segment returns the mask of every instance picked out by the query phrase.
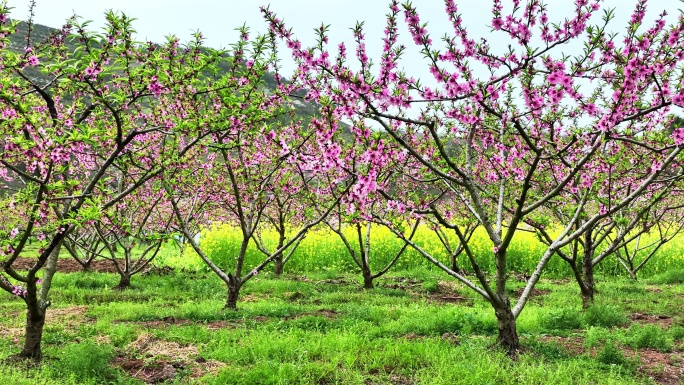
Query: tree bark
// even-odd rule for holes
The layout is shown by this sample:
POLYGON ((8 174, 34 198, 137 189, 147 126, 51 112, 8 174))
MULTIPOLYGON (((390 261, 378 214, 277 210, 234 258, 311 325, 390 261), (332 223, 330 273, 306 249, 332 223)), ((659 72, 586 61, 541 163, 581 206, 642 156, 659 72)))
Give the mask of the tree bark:
POLYGON ((581 291, 582 295, 583 308, 585 309, 593 305, 594 301, 595 284, 594 279, 594 267, 593 263, 594 247, 591 231, 589 229, 585 235, 584 253, 582 263, 582 276, 584 284, 581 291))
POLYGON ((57 268, 57 261, 61 248, 62 243, 61 240, 52 251, 45 266, 42 286, 39 291, 37 285, 34 281, 27 283, 27 289, 25 301, 27 305, 27 313, 24 345, 18 357, 40 361, 42 357, 41 343, 45 321, 46 310, 50 304, 48 296, 52 280, 57 268))
POLYGON ((276 276, 280 276, 283 272, 284 267, 284 263, 282 253, 273 258, 274 266, 274 273, 276 276))
POLYGON ((630 276, 630 278, 636 281, 638 280, 637 274, 633 269, 629 269, 628 272, 630 276))
POLYGON ((92 270, 92 263, 93 259, 89 260, 88 261, 81 264, 82 266, 82 271, 85 272, 91 272, 92 270))
POLYGON ((228 293, 226 302, 225 307, 226 309, 237 310, 237 303, 239 296, 240 285, 236 283, 229 283, 228 286, 228 293))
POLYGON ((364 286, 362 287, 365 289, 373 289, 374 287, 373 279, 372 275, 370 271, 363 271, 364 286))
POLYGON ((516 319, 510 307, 508 300, 506 298, 504 306, 495 308, 495 313, 498 323, 498 333, 497 343, 506 350, 509 356, 516 356, 520 348, 519 338, 517 332, 516 319))
POLYGON ((593 266, 587 267, 583 262, 583 279, 584 285, 581 286, 581 291, 583 310, 593 305, 594 301, 595 286, 594 279, 594 275, 593 266))
POLYGON ((458 263, 458 261, 457 256, 453 255, 451 257, 451 267, 453 271, 458 273, 461 274, 462 272, 458 263))
POLYGON ((131 288, 131 276, 126 274, 122 274, 121 276, 120 274, 120 281, 118 285, 113 288, 119 290, 124 290, 130 288, 131 288))
POLYGON ((36 361, 40 361, 42 357, 41 343, 45 321, 45 310, 41 310, 37 302, 35 304, 31 304, 27 310, 26 331, 24 345, 19 357, 31 359, 36 361))

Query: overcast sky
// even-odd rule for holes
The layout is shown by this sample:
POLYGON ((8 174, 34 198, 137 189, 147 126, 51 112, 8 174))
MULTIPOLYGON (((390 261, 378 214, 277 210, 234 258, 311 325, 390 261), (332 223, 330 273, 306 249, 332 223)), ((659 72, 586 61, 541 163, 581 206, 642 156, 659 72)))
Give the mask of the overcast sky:
MULTIPOLYGON (((217 48, 226 47, 236 40, 238 34, 233 30, 246 22, 253 33, 265 31, 266 25, 258 8, 269 1, 233 0, 37 0, 34 19, 37 23, 55 27, 61 26, 68 17, 75 13, 87 20, 93 20, 92 28, 102 27, 105 10, 111 9, 123 12, 137 20, 134 25, 138 33, 138 40, 163 41, 165 35, 174 34, 184 41, 190 40, 193 31, 200 30, 207 39, 207 45, 217 48)), ((314 43, 312 29, 324 22, 331 25, 330 43, 333 49, 343 40, 352 48, 350 29, 358 19, 365 21, 365 29, 368 40, 369 57, 378 58, 374 54, 381 46, 380 40, 385 24, 384 16, 387 12, 387 0, 270 0, 271 8, 294 29, 295 34, 303 40, 305 46, 314 43)), ((456 0, 466 25, 473 36, 486 36, 492 43, 507 44, 506 39, 498 39, 490 33, 491 0, 456 0)), ((413 4, 418 8, 422 21, 429 22, 428 28, 434 41, 438 40, 450 27, 444 9, 443 0, 414 0, 413 4)), ((616 7, 619 19, 613 24, 616 31, 624 31, 625 22, 637 0, 604 0, 604 7, 616 7)), ((662 9, 667 9, 672 19, 679 13, 678 8, 684 6, 679 0, 650 0, 648 14, 651 21, 662 9)), ((552 20, 559 20, 573 10, 572 0, 548 0, 552 20)), ((27 19, 29 0, 7 0, 12 8, 11 17, 18 19, 27 19)), ((416 50, 407 52, 406 61, 421 60, 416 50)), ((405 25, 400 23, 400 33, 408 35, 405 25)), ((409 39, 407 45, 412 45, 409 39)), ((504 4, 511 2, 504 0, 504 4)))

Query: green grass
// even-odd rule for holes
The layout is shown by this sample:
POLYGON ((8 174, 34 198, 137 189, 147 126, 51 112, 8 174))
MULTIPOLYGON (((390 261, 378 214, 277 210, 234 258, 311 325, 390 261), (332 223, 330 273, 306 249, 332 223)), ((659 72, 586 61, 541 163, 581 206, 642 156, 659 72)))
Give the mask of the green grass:
MULTIPOLYGON (((224 384, 378 384, 401 383, 438 384, 488 384, 548 383, 569 384, 645 384, 650 382, 626 352, 650 349, 681 355, 684 321, 684 308, 672 305, 681 300, 681 290, 675 286, 653 286, 621 279, 600 277, 596 306, 583 312, 576 285, 541 281, 538 287, 547 293, 531 301, 517 322, 524 348, 516 361, 495 348, 497 324, 489 304, 460 285, 444 285, 445 277, 430 270, 416 269, 379 279, 376 290, 361 290, 354 276, 325 272, 278 278, 263 272, 243 288, 238 311, 223 310, 226 288, 213 275, 202 273, 139 276, 133 290, 121 291, 110 290, 118 282, 114 274, 88 273, 59 274, 55 277, 52 295, 56 315, 46 327, 44 339, 45 362, 39 367, 22 367, 12 363, 0 364, 0 381, 9 384, 144 384, 118 365, 121 359, 136 360, 147 368, 174 367, 173 383, 224 384), (629 315, 636 312, 670 317, 672 327, 632 323, 629 315), (458 295, 468 300, 460 304, 439 302, 443 295, 458 295), (191 353, 163 355, 164 349, 190 349, 191 353), (576 339, 583 352, 574 351, 565 341, 576 339), (141 338, 154 342, 142 345, 141 338), (398 285, 409 280, 415 284, 398 285)), ((0 313, 15 315, 0 318, 0 330, 11 330, 14 334, 0 332, 0 361, 19 351, 22 334, 24 304, 8 294, 0 294, 0 313)))

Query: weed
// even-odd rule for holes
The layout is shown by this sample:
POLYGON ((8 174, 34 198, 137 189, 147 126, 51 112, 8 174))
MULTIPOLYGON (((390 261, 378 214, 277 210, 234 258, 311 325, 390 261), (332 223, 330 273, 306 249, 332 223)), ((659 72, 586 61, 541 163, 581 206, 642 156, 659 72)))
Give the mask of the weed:
POLYGON ((649 280, 651 283, 658 284, 680 284, 684 283, 684 269, 672 269, 660 274, 653 277, 649 280))
POLYGON ((422 287, 425 292, 430 293, 435 293, 439 291, 439 285, 437 280, 431 279, 432 280, 427 280, 422 283, 422 287))
POLYGON ((589 348, 597 346, 606 341, 610 336, 610 331, 604 328, 600 327, 591 327, 585 331, 585 336, 584 345, 589 348))
POLYGON ((608 365, 624 365, 628 363, 621 349, 616 346, 612 341, 607 341, 601 350, 596 353, 596 359, 601 363, 608 365))
POLYGON ((667 352, 671 351, 673 347, 673 341, 661 328, 655 325, 640 325, 634 324, 629 328, 628 333, 624 340, 626 344, 634 348, 652 348, 660 351, 667 352))
POLYGON ((84 341, 79 343, 73 343, 66 346, 61 350, 59 357, 50 368, 58 376, 71 376, 82 379, 99 379, 101 380, 110 379, 116 376, 115 370, 109 366, 109 362, 114 356, 113 350, 109 347, 96 344, 90 341, 84 341))
POLYGON ((542 328, 549 330, 569 330, 580 329, 582 326, 582 315, 577 309, 567 308, 560 308, 562 309, 553 310, 540 315, 539 322, 542 328))
POLYGON ((671 337, 674 341, 684 341, 684 327, 680 326, 674 326, 669 329, 669 333, 671 337))
POLYGON ((597 304, 586 309, 585 309, 583 317, 583 323, 588 326, 597 326, 609 328, 626 324, 629 320, 625 313, 616 306, 597 304))

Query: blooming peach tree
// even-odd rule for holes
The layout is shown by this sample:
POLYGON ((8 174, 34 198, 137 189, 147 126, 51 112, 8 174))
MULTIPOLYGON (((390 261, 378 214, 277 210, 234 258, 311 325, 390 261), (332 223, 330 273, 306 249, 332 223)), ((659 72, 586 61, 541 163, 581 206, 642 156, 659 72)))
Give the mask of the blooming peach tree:
MULTIPOLYGON (((193 107, 207 117, 186 134, 201 139, 193 161, 185 161, 164 171, 163 184, 175 215, 175 226, 205 263, 227 286, 226 308, 236 309, 241 287, 275 260, 283 257, 285 251, 295 246, 308 230, 322 221, 332 209, 332 204, 328 209, 302 220, 276 248, 267 249, 259 239, 259 232, 269 225, 268 219, 273 213, 273 204, 288 194, 296 192, 293 186, 308 182, 319 168, 311 158, 319 158, 316 138, 325 135, 326 126, 309 127, 295 118, 288 96, 298 90, 294 86, 280 81, 273 93, 265 90, 262 82, 268 68, 276 69, 272 55, 273 41, 269 35, 259 36, 250 41, 247 29, 242 28, 240 42, 233 47, 228 66, 231 70, 222 75, 212 86, 218 91, 194 100, 193 107), (240 239, 237 255, 221 256, 234 263, 222 267, 210 257, 191 231, 194 226, 216 222, 229 223, 240 230, 240 239), (265 255, 259 264, 247 268, 245 261, 249 245, 254 241, 265 255), (301 179, 296 179, 301 172, 301 179)), ((348 180, 335 181, 333 188, 346 189, 348 180)), ((299 206, 281 205, 278 209, 297 210, 299 206)), ((336 156, 332 156, 331 164, 337 162, 336 156)))
MULTIPOLYGON (((16 30, 17 23, 8 18, 8 11, 4 3, 0 8, 0 84, 0 179, 4 192, 1 203, 8 218, 0 229, 0 288, 26 302, 27 312, 25 341, 19 356, 39 360, 46 311, 50 305, 49 291, 61 245, 75 229, 103 218, 103 212, 119 204, 125 204, 124 198, 161 172, 164 156, 149 157, 151 152, 160 153, 166 138, 176 130, 178 121, 184 117, 180 109, 168 108, 202 91, 197 81, 220 55, 202 51, 202 41, 199 37, 183 48, 173 36, 163 45, 135 43, 130 17, 108 12, 106 25, 101 34, 91 32, 74 18, 43 41, 34 41, 30 21, 25 47, 19 52, 9 49, 7 36, 16 30), (17 263, 20 257, 31 258, 29 270, 19 270, 17 263), (121 171, 126 164, 130 172, 124 180, 120 179, 121 171), (37 252, 28 251, 27 246, 31 242, 37 246, 37 252)), ((188 141, 178 152, 185 153, 194 144, 188 141)))
MULTIPOLYGON (((498 321, 498 342, 513 355, 519 347, 516 322, 550 258, 597 223, 644 194, 658 180, 663 170, 678 159, 684 137, 679 129, 669 136, 664 123, 672 106, 684 104, 681 63, 684 58, 684 22, 681 17, 668 27, 664 13, 650 26, 644 25, 646 1, 638 1, 623 34, 611 34, 613 12, 604 13, 603 21, 597 19, 601 1, 575 0, 573 12, 566 19, 550 20, 547 3, 537 0, 504 2, 494 0, 489 24, 492 38, 510 42, 507 48, 497 49, 486 39, 472 38, 453 0, 444 0, 445 15, 454 30, 438 42, 429 34, 429 25, 422 21, 417 7, 409 2, 390 1, 381 55, 375 60, 369 59, 362 23, 353 28, 355 46, 328 48, 327 27, 317 28, 318 43, 307 49, 271 10, 262 9, 272 31, 286 43, 298 65, 294 79, 309 90, 307 97, 335 109, 336 117, 351 121, 354 127, 374 127, 387 135, 422 166, 422 175, 414 175, 415 180, 444 185, 454 201, 422 199, 411 201, 391 199, 432 218, 457 236, 476 278, 472 279, 450 269, 411 241, 410 245, 490 303, 498 321), (514 236, 527 219, 551 204, 559 204, 565 192, 578 190, 581 199, 539 260, 519 298, 511 300, 507 287, 509 274, 508 249, 514 236), (631 191, 605 209, 585 218, 582 214, 592 188, 597 188, 597 169, 605 146, 622 146, 627 142, 648 150, 650 161, 631 191), (491 280, 471 249, 462 224, 474 221, 485 230, 493 246, 489 257, 495 266, 491 280), (424 57, 423 63, 400 61, 407 47, 399 43, 400 24, 424 57), (457 204, 468 209, 467 218, 449 218, 450 208, 457 204), (422 83, 410 73, 420 64, 432 75, 422 83), (656 147, 642 143, 643 135, 659 139, 656 147)), ((359 201, 373 199, 378 182, 372 172, 357 182, 365 186, 359 201)))

